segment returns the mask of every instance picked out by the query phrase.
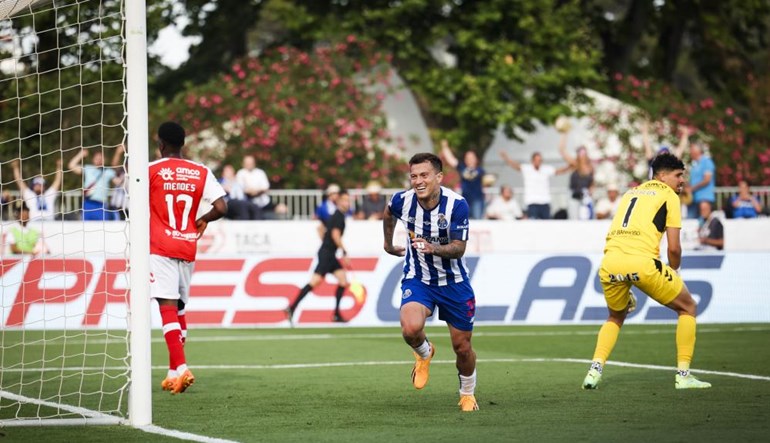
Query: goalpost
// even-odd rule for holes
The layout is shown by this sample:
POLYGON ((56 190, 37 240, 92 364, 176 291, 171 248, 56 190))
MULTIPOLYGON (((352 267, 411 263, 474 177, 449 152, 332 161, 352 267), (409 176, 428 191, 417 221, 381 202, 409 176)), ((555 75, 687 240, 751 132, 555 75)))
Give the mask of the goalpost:
POLYGON ((110 424, 126 423, 139 427, 152 423, 150 345, 148 159, 146 8, 145 0, 0 0, 0 190, 4 198, 0 233, 0 426, 110 424), (122 210, 108 205, 111 194, 98 200, 89 184, 89 166, 101 155, 107 168, 94 170, 125 172, 122 183, 104 171, 94 176, 116 187, 110 193, 125 191, 130 195, 126 220, 114 220, 122 210), (105 216, 96 221, 83 220, 82 205, 87 193, 89 201, 106 201, 105 216))

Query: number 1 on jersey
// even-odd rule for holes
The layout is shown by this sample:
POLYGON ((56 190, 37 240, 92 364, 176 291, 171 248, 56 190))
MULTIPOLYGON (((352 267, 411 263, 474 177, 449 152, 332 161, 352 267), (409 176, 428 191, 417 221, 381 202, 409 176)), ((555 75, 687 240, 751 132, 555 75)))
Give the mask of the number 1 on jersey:
MULTIPOLYGON (((182 218, 182 222, 180 230, 182 231, 186 230, 193 200, 192 196, 185 194, 180 194, 176 196, 176 201, 184 203, 182 218)), ((174 196, 171 194, 165 194, 165 200, 167 204, 169 225, 174 229, 177 229, 177 224, 174 212, 174 196)))
POLYGON ((631 214, 638 198, 639 197, 633 197, 630 201, 630 203, 623 220, 622 227, 627 227, 628 225, 631 214))

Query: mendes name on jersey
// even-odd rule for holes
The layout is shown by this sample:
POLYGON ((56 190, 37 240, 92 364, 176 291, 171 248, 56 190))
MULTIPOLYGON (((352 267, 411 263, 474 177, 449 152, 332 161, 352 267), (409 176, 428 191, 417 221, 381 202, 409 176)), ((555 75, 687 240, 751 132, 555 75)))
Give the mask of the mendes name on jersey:
POLYGON ((445 187, 441 187, 438 206, 429 210, 424 208, 419 204, 414 189, 395 193, 389 202, 390 212, 404 224, 408 235, 403 279, 417 279, 426 284, 437 286, 444 286, 468 280, 468 270, 463 258, 455 259, 444 258, 431 254, 426 254, 410 246, 412 238, 422 238, 431 243, 445 245, 454 240, 467 241, 469 229, 468 216, 469 211, 467 203, 463 197, 445 187))
POLYGON ((625 254, 647 256, 655 258, 659 257, 660 243, 666 228, 681 228, 681 203, 679 197, 671 187, 664 183, 657 180, 651 180, 627 191, 622 198, 607 234, 605 252, 619 252, 625 254))
POLYGON ((199 207, 202 199, 210 203, 225 195, 225 191, 218 182, 209 168, 196 162, 177 158, 165 158, 152 162, 149 167, 150 233, 150 250, 152 254, 194 262, 197 248, 197 230, 196 221, 199 207))

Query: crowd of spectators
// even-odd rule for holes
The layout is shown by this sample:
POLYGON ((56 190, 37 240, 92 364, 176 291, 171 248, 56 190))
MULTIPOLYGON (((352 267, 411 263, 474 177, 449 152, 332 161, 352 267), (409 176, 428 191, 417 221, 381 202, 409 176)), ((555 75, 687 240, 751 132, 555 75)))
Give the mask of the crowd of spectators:
MULTIPOLYGON (((569 149, 569 126, 561 128, 558 149, 564 165, 545 164, 541 152, 534 152, 529 163, 514 160, 506 151, 499 152, 504 162, 522 176, 523 186, 521 196, 515 195, 513 188, 504 182, 494 189, 484 180, 489 177, 479 156, 471 149, 457 156, 445 139, 441 141, 440 154, 448 167, 456 169, 459 176, 458 191, 468 200, 471 219, 511 220, 565 218, 573 220, 609 219, 614 216, 624 190, 617 182, 596 183, 594 165, 585 146, 569 149), (551 178, 557 175, 569 173, 568 188, 552 190, 551 178), (566 207, 553 207, 555 193, 566 194, 566 207)), ((13 204, 18 200, 23 202, 29 221, 47 221, 59 219, 107 220, 125 220, 128 216, 127 171, 123 159, 125 148, 121 145, 112 150, 111 162, 106 165, 104 149, 81 149, 67 163, 68 170, 63 171, 61 159, 56 163, 56 171, 48 176, 38 175, 24 178, 19 160, 10 163, 17 191, 2 189, 1 215, 3 220, 18 221, 19 211, 13 204), (82 207, 74 214, 63 214, 59 207, 64 172, 82 175, 82 207)), ((683 158, 687 165, 688 182, 682 195, 683 216, 705 222, 707 216, 721 218, 752 218, 767 215, 767 211, 746 180, 739 180, 737 193, 717 203, 716 186, 716 166, 708 153, 708 146, 697 140, 691 140, 694 130, 681 126, 678 145, 672 149, 665 145, 654 147, 650 135, 649 124, 643 124, 640 131, 644 149, 644 161, 650 162, 661 152, 670 152, 683 158), (706 211, 704 202, 709 203, 710 211, 706 211)), ((227 218, 234 220, 258 220, 290 218, 285 204, 273 204, 270 194, 270 182, 264 170, 260 169, 254 156, 245 154, 239 169, 228 163, 218 168, 219 181, 227 193, 228 209, 227 218)), ((358 220, 381 220, 387 199, 380 183, 374 180, 365 185, 363 195, 353 195, 351 208, 346 215, 358 220)), ((322 200, 312 216, 322 222, 336 210, 336 201, 341 190, 337 184, 330 184, 324 190, 322 200)))

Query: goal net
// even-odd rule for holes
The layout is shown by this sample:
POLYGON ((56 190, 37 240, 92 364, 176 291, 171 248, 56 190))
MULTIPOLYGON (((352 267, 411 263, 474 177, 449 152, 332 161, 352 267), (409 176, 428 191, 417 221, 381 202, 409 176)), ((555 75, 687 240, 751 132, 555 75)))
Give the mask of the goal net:
POLYGON ((124 0, 0 0, 0 186, 3 198, 0 247, 0 427, 30 424, 93 424, 126 422, 131 374, 129 319, 129 222, 125 221, 126 162, 123 146, 127 138, 126 43, 124 0))

